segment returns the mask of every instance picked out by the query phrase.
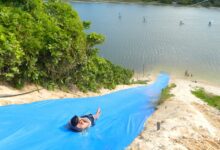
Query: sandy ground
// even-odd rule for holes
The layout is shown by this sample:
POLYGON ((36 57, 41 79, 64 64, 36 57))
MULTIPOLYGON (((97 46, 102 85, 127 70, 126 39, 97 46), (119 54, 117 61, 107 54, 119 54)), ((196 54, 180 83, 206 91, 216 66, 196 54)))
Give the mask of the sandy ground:
MULTIPOLYGON (((71 98, 86 97, 90 97, 103 95, 120 90, 131 88, 139 86, 143 86, 143 84, 121 85, 116 86, 116 88, 112 90, 104 89, 98 90, 100 91, 96 93, 94 92, 90 92, 84 93, 80 91, 75 87, 71 87, 73 88, 71 90, 66 92, 59 90, 50 91, 46 89, 39 86, 33 85, 26 85, 23 89, 19 90, 18 90, 7 85, 1 84, 0 82, 0 106, 14 104, 20 104, 29 103, 33 102, 38 101, 53 99, 71 98), (31 91, 38 89, 40 90, 29 94, 12 97, 5 97, 1 98, 1 95, 8 95, 19 94, 31 91)), ((156 75, 146 74, 148 75, 144 75, 145 77, 135 75, 138 77, 133 78, 134 81, 141 80, 145 80, 149 84, 153 83, 156 78, 156 75)))
POLYGON ((220 87, 215 86, 204 83, 198 82, 196 83, 186 79, 172 79, 171 83, 174 83, 178 86, 171 91, 175 96, 166 101, 162 105, 158 106, 158 108, 155 112, 147 121, 145 125, 144 130, 133 142, 128 149, 133 150, 187 150, 185 149, 194 150, 220 150, 220 112, 216 109, 209 106, 205 103, 191 94, 191 90, 196 87, 202 87, 206 90, 212 93, 220 95, 220 87), (157 130, 157 122, 160 122, 160 128, 161 129, 157 130))
POLYGON ((104 95, 112 92, 124 89, 140 86, 140 84, 136 84, 132 85, 120 85, 115 88, 116 89, 111 90, 105 89, 101 89, 98 93, 90 92, 85 93, 81 92, 76 88, 71 90, 71 91, 66 92, 59 90, 50 91, 44 88, 38 86, 37 88, 35 85, 28 85, 23 88, 24 89, 18 90, 8 86, 2 85, 0 85, 0 95, 13 94, 17 94, 26 92, 31 91, 36 89, 40 89, 41 90, 28 94, 19 96, 11 97, 0 98, 0 106, 14 104, 18 104, 29 103, 37 101, 52 99, 72 98, 83 97, 88 97, 104 95))
MULTIPOLYGON (((216 110, 216 109, 209 106, 191 94, 191 90, 196 87, 204 87, 208 91, 220 95, 220 87, 215 86, 200 82, 195 83, 189 80, 191 79, 172 79, 170 83, 174 83, 178 86, 171 91, 175 96, 168 100, 157 108, 157 111, 146 121, 145 125, 144 130, 133 142, 127 149, 134 150, 180 150, 190 149, 195 150, 220 150, 220 111, 216 110), (157 130, 156 123, 160 121, 160 130, 157 130)), ((29 103, 37 101, 48 99, 53 99, 71 97, 83 97, 103 95, 111 92, 123 89, 139 86, 140 85, 122 85, 117 87, 113 90, 109 90, 103 89, 98 93, 91 93, 93 92, 83 93, 75 89, 68 92, 64 92, 59 90, 51 91, 44 89, 25 95, 15 97, 5 98, 0 98, 0 105, 16 104, 29 103)), ((16 94, 36 89, 36 86, 32 85, 25 86, 25 88, 21 90, 17 90, 5 85, 0 85, 0 95, 5 94, 16 94)), ((147 79, 152 81, 156 77, 148 77, 147 79)))

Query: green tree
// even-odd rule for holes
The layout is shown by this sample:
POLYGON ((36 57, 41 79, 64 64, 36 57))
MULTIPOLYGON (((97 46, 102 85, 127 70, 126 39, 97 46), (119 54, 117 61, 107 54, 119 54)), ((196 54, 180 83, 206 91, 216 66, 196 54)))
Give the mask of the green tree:
POLYGON ((68 3, 64 3, 59 0, 50 0, 46 2, 41 0, 0 0, 0 80, 8 82, 18 87, 22 87, 25 82, 39 84, 48 87, 63 86, 68 87, 75 83, 83 91, 91 90, 95 91, 101 87, 112 88, 117 84, 123 84, 128 83, 132 75, 132 71, 114 65, 107 60, 98 56, 98 49, 93 46, 104 42, 104 36, 100 34, 94 33, 85 34, 84 30, 89 28, 91 23, 87 21, 82 22, 77 13, 68 3))

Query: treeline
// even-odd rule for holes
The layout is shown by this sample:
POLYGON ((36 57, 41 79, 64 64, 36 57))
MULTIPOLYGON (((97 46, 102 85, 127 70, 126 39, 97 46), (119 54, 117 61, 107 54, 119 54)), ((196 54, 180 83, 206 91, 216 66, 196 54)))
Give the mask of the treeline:
MULTIPOLYGON (((171 4, 174 3, 182 5, 193 5, 199 3, 199 5, 207 7, 212 6, 220 7, 220 0, 95 0, 93 1, 97 1, 102 2, 102 1, 117 2, 155 2, 167 4, 171 4), (203 3, 200 3, 201 2, 203 3)), ((76 0, 79 1, 90 1, 88 0, 76 0)), ((75 0, 71 0, 73 1, 75 0)))
POLYGON ((198 4, 202 6, 220 6, 220 0, 206 0, 208 1, 202 0, 158 0, 159 2, 169 4, 174 3, 182 5, 191 5, 198 4))
POLYGON ((0 0, 0 81, 6 82, 18 88, 24 86, 25 83, 33 83, 41 85, 48 88, 54 88, 58 87, 63 88, 70 88, 75 84, 80 90, 85 91, 90 90, 95 91, 103 87, 106 88, 113 88, 118 84, 128 84, 133 74, 133 72, 116 65, 98 55, 98 49, 93 46, 104 42, 104 35, 93 33, 86 34, 84 30, 89 28, 91 22, 81 21, 77 13, 69 4, 61 2, 60 0, 50 0, 46 1, 42 0, 0 0))
MULTIPOLYGON (((208 7, 209 6, 215 6, 219 7, 220 5, 220 0, 143 0, 140 1, 148 2, 157 2, 161 3, 170 4, 174 3, 182 5, 190 5, 199 4, 199 5, 208 7)), ((134 1, 139 1, 141 0, 133 0, 134 1)))
MULTIPOLYGON (((208 7, 209 6, 214 6, 219 7, 220 5, 220 0, 206 0, 208 1, 204 0, 142 0, 140 1, 148 2, 158 2, 168 4, 177 3, 175 4, 186 5, 190 5, 199 4, 199 5, 208 7)), ((139 1, 140 0, 133 0, 135 1, 139 1)))

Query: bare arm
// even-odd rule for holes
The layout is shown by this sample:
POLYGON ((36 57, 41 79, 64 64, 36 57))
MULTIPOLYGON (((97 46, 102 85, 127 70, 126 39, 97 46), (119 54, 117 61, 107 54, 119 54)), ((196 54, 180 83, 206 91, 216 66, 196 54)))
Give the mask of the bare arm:
POLYGON ((88 127, 92 126, 91 125, 91 121, 87 118, 81 118, 81 119, 87 126, 88 127))

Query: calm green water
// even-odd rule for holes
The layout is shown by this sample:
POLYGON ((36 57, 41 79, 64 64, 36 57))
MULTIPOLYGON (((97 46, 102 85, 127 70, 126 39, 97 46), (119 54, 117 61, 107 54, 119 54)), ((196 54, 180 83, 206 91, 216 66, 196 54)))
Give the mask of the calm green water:
POLYGON ((122 65, 131 69, 134 69, 136 73, 147 74, 163 71, 168 72, 177 76, 183 76, 184 72, 186 69, 193 74, 193 78, 206 80, 220 84, 220 12, 220 8, 203 8, 185 7, 163 6, 158 6, 138 4, 114 3, 81 3, 75 2, 70 4, 78 11, 82 20, 90 20, 92 24, 91 28, 88 32, 94 31, 102 33, 106 36, 106 40, 103 45, 99 46, 101 49, 100 54, 114 63, 122 65), (211 26, 207 25, 211 20, 211 26), (181 20, 184 24, 180 25, 181 20))

